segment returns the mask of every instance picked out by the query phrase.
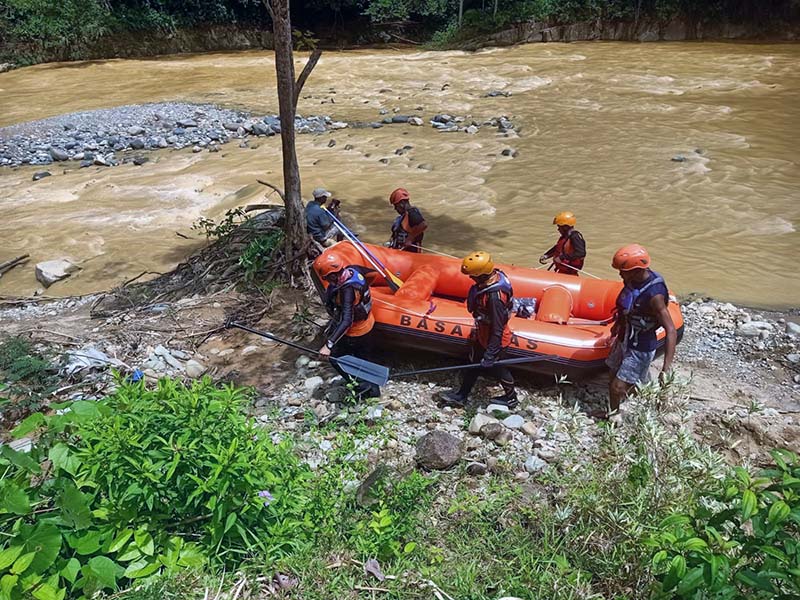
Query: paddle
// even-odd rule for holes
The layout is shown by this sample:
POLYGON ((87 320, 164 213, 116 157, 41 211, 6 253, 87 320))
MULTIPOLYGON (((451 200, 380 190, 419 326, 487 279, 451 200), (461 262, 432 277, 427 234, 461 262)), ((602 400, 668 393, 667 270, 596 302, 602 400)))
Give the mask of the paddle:
MULTIPOLYGON (((329 360, 337 363, 348 375, 380 386, 385 385, 389 378, 389 369, 382 365, 357 358, 349 355, 338 357, 329 357, 329 360)), ((278 337, 268 332, 257 330, 235 322, 228 322, 225 327, 234 327, 277 342, 310 354, 319 355, 318 351, 278 337)))
MULTIPOLYGON (((425 369, 396 373, 391 374, 391 378, 403 377, 407 376, 454 370, 481 368, 481 363, 425 369)), ((492 366, 502 366, 528 363, 551 359, 557 359, 558 355, 538 355, 538 356, 514 358, 496 361, 492 366)))
POLYGON ((349 242, 350 241, 369 262, 380 272, 393 292, 396 292, 404 282, 395 275, 373 254, 356 237, 331 211, 328 211, 335 225, 349 242))

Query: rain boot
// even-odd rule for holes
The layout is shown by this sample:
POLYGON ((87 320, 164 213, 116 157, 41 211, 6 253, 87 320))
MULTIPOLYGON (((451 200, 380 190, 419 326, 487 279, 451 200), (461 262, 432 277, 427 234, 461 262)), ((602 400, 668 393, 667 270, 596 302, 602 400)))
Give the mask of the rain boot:
POLYGON ((466 404, 467 396, 459 390, 450 390, 452 391, 445 392, 441 394, 442 402, 444 405, 453 407, 458 408, 463 408, 466 404))
POLYGON ((514 384, 509 382, 501 381, 501 385, 505 394, 494 398, 493 397, 492 402, 498 404, 504 405, 513 410, 517 408, 518 404, 518 400, 514 384))

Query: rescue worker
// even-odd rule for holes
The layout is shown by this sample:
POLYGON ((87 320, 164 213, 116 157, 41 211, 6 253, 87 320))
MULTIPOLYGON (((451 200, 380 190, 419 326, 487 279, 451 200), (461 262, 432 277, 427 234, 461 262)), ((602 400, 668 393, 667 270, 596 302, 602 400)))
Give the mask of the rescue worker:
POLYGON ((469 276, 474 282, 468 293, 467 308, 474 318, 476 329, 471 348, 470 359, 473 363, 480 362, 482 368, 463 369, 460 389, 443 394, 445 404, 463 408, 474 385, 481 374, 487 374, 499 379, 504 395, 492 399, 492 402, 503 404, 513 409, 518 405, 513 376, 506 366, 495 366, 496 362, 505 357, 506 349, 511 341, 511 333, 508 324, 513 296, 512 284, 503 272, 495 268, 490 254, 480 251, 469 255, 462 260, 461 272, 469 276))
POLYGON ((664 361, 659 378, 663 382, 664 375, 671 371, 677 340, 676 328, 668 309, 669 293, 663 277, 649 268, 651 261, 648 251, 637 243, 621 247, 613 257, 612 264, 625 284, 616 300, 615 321, 612 330, 614 341, 611 352, 606 362, 610 369, 609 396, 609 412, 601 417, 609 418, 618 414, 620 404, 635 385, 649 381, 649 368, 655 356, 657 347, 657 329, 662 326, 666 333, 664 361))
POLYGON ((389 247, 410 252, 421 252, 421 248, 424 232, 428 227, 419 209, 411 205, 409 193, 405 188, 398 188, 392 192, 389 198, 390 203, 398 214, 392 225, 389 247))
MULTIPOLYGON (((321 357, 335 357, 350 355, 365 359, 371 358, 371 332, 375 322, 371 309, 372 302, 369 284, 358 266, 348 266, 336 251, 330 251, 319 256, 313 263, 313 267, 320 278, 328 284, 325 292, 324 303, 332 318, 328 328, 329 334, 325 343, 319 350, 321 357)), ((346 379, 356 383, 355 394, 360 399, 380 397, 380 388, 372 383, 351 377, 333 359, 330 365, 346 379)))
MULTIPOLYGON (((313 192, 313 198, 306 206, 305 211, 307 226, 307 232, 311 235, 313 239, 324 247, 330 247, 336 243, 338 231, 329 212, 322 207, 332 195, 332 194, 323 188, 316 188, 313 192)), ((338 201, 334 200, 330 209, 335 210, 338 201)))
POLYGON ((572 212, 565 211, 556 215, 553 220, 553 224, 557 225, 560 237, 554 246, 539 258, 540 264, 546 264, 551 258, 556 272, 577 276, 584 265, 586 254, 586 248, 585 241, 581 233, 575 229, 576 217, 572 212))

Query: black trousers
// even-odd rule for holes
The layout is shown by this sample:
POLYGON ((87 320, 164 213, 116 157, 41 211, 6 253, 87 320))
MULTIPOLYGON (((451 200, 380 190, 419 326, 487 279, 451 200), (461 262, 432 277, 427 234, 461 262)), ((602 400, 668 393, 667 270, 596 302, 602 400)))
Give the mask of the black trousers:
MULTIPOLYGON (((355 337, 345 336, 340 339, 334 346, 331 352, 331 357, 337 357, 349 355, 365 360, 374 360, 374 334, 371 332, 361 336, 355 337)), ((336 361, 330 361, 331 366, 343 377, 346 382, 351 382, 355 384, 355 393, 359 400, 369 398, 380 397, 380 388, 378 385, 356 378, 348 374, 340 367, 336 361)))
MULTIPOLYGON (((467 397, 480 376, 488 376, 498 380, 506 394, 514 392, 514 379, 510 369, 506 366, 501 365, 488 368, 480 368, 466 369, 462 371, 462 377, 461 386, 459 390, 460 395, 467 397)), ((470 362, 475 363, 480 362, 484 355, 486 349, 476 342, 473 342, 470 351, 470 362)), ((502 349, 498 357, 498 361, 508 357, 505 349, 502 349)))

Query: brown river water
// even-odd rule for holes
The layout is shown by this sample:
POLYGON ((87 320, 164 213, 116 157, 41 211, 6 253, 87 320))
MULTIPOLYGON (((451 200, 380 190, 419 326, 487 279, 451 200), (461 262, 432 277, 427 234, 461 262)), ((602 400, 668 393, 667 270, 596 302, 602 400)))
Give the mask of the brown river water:
MULTIPOLYGON (((696 292, 744 304, 776 308, 797 307, 800 290, 800 46, 699 43, 638 44, 589 43, 537 44, 478 52, 356 51, 326 52, 308 82, 298 109, 301 114, 328 114, 340 121, 378 121, 380 108, 425 116, 425 127, 398 125, 297 136, 304 193, 321 184, 335 192, 366 241, 384 241, 394 214, 386 201, 393 188, 405 185, 431 224, 425 240, 434 249, 458 254, 482 247, 503 261, 531 265, 555 240, 554 213, 572 209, 588 243, 587 271, 603 277, 616 277, 608 264, 615 248, 636 241, 650 248, 654 265, 677 293, 696 292), (435 114, 468 115, 477 121, 508 114, 519 133, 508 138, 487 126, 475 135, 437 132, 427 122, 435 114), (511 97, 484 98, 490 90, 509 90, 511 97), (519 150, 514 158, 500 155, 505 147, 519 150), (402 156, 393 152, 406 144, 414 147, 402 156), (684 163, 670 161, 677 153, 689 158, 684 163)), ((29 251, 33 261, 0 279, 0 294, 31 294, 37 287, 31 264, 37 261, 68 256, 85 267, 79 274, 50 288, 47 294, 64 295, 106 289, 144 271, 167 271, 202 242, 190 224, 202 215, 216 217, 233 206, 263 201, 266 189, 255 182, 261 177, 281 186, 280 141, 275 137, 258 139, 255 150, 228 143, 219 153, 161 150, 144 166, 78 169, 62 174, 65 164, 50 166, 54 176, 32 184, 33 167, 0 171, 0 261, 29 251), (197 239, 178 238, 176 230, 197 239)), ((0 126, 71 112, 136 103, 174 100, 218 103, 263 114, 278 112, 272 53, 249 52, 42 65, 0 74, 0 126)))

